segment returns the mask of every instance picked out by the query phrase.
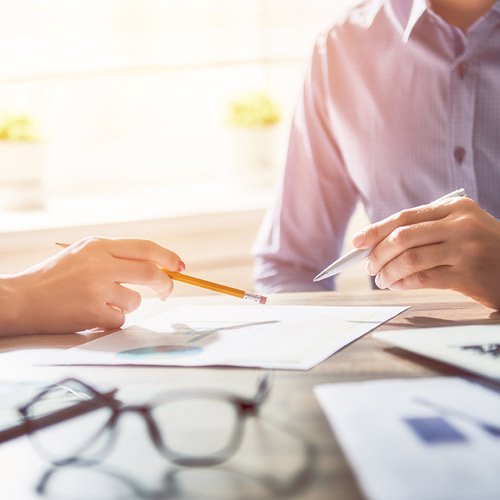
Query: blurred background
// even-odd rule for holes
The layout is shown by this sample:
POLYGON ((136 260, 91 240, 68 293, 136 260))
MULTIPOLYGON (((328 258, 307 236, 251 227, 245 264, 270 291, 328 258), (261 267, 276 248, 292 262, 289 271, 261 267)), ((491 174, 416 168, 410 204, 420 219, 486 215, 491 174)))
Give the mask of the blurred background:
MULTIPOLYGON (((235 286, 252 288, 250 248, 284 161, 291 118, 302 87, 304 74, 316 37, 352 4, 351 0, 45 0, 0 0, 0 216, 0 273, 16 272, 56 252, 54 241, 71 241, 87 235, 136 236, 154 239, 180 253, 188 265, 187 272, 235 286)), ((345 278, 343 286, 355 288, 363 286, 365 279, 358 272, 345 278)), ((178 286, 176 293, 201 293, 200 289, 178 286)), ((362 213, 352 224, 362 225, 362 213)))

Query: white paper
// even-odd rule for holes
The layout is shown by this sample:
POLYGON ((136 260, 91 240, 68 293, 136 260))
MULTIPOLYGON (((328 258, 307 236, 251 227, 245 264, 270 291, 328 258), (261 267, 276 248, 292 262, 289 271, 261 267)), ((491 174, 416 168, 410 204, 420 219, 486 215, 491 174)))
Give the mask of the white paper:
POLYGON ((220 365, 308 370, 340 349, 406 309, 405 307, 332 307, 310 306, 214 306, 183 306, 142 321, 136 325, 69 350, 55 363, 66 364, 123 364, 197 366, 220 365))
POLYGON ((496 437, 481 426, 485 424, 500 427, 500 394, 463 379, 443 377, 439 378, 396 380, 333 384, 317 386, 315 392, 334 432, 354 470, 365 495, 371 500, 498 500, 500 496, 500 433, 496 437), (415 421, 417 429, 427 422, 441 422, 447 431, 437 431, 433 423, 430 431, 415 431, 415 421))
POLYGON ((489 324, 487 325, 467 325, 433 328, 424 328, 398 331, 376 332, 375 337, 407 350, 458 366, 464 369, 495 379, 500 380, 500 325, 489 324))

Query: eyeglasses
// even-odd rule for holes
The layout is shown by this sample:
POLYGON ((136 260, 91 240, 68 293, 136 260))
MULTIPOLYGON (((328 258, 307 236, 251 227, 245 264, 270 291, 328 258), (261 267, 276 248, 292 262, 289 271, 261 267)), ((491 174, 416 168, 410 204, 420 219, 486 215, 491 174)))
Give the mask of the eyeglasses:
POLYGON ((219 390, 201 389, 172 390, 158 395, 147 405, 126 405, 115 397, 113 392, 105 394, 77 379, 67 379, 42 391, 19 410, 35 447, 41 454, 55 465, 65 465, 77 462, 91 464, 101 461, 111 450, 117 435, 116 425, 120 417, 127 413, 136 413, 144 419, 150 437, 159 453, 177 465, 199 467, 219 464, 229 459, 236 451, 241 443, 246 419, 256 415, 270 392, 271 375, 267 372, 258 382, 255 395, 250 398, 219 390))

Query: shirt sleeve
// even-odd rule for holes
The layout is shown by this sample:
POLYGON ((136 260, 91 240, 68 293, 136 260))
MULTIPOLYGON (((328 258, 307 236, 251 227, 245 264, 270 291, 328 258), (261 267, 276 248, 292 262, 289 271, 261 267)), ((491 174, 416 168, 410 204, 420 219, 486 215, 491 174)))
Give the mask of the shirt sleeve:
POLYGON ((330 60, 327 34, 316 43, 300 102, 294 116, 285 168, 274 201, 266 213, 253 248, 255 285, 257 290, 269 293, 334 289, 334 283, 331 278, 315 283, 312 278, 339 256, 348 222, 355 208, 358 196, 357 191, 349 176, 335 138, 331 116, 335 108, 331 95, 335 77, 332 68, 337 66, 330 60))

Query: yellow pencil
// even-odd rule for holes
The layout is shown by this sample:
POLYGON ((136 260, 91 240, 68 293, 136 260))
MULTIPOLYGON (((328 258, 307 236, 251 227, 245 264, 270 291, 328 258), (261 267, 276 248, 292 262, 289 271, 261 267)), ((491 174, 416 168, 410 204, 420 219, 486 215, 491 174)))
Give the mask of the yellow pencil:
MULTIPOLYGON (((259 304, 265 304, 268 299, 264 296, 241 290, 224 285, 212 282, 177 272, 171 271, 164 268, 159 268, 172 279, 196 286, 211 290, 217 292, 233 296, 240 298, 244 300, 259 304)), ((67 243, 56 243, 56 245, 65 248, 71 245, 67 243)))
POLYGON ((179 281, 204 288, 221 293, 237 297, 249 301, 261 304, 266 304, 266 297, 220 284, 201 279, 177 272, 167 270, 162 268, 162 271, 166 273, 171 279, 179 281))

